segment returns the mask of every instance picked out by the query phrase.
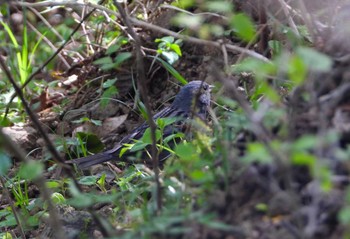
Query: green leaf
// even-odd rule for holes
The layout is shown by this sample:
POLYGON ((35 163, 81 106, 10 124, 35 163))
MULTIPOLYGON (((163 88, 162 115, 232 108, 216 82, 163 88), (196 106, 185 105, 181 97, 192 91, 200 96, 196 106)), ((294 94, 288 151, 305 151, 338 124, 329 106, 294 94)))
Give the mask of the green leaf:
POLYGON ((190 175, 193 180, 198 181, 204 181, 207 177, 207 173, 201 170, 197 170, 199 169, 191 171, 190 175))
POLYGON ((11 120, 7 117, 1 116, 0 119, 0 126, 3 127, 11 126, 12 124, 11 120))
POLYGON ((258 99, 261 95, 265 95, 266 96, 273 102, 280 102, 280 97, 276 90, 265 81, 261 81, 257 86, 257 88, 254 94, 254 99, 258 99))
POLYGON ((98 179, 98 177, 93 175, 91 176, 85 176, 81 178, 78 182, 80 184, 89 186, 94 185, 95 185, 98 179))
POLYGON ((161 55, 163 56, 170 65, 174 64, 179 58, 178 54, 174 52, 162 51, 161 55))
POLYGON ((253 40, 255 40, 256 32, 255 26, 251 20, 248 16, 242 13, 238 14, 236 14, 232 17, 231 21, 231 25, 233 26, 238 37, 247 42, 249 42, 253 40))
POLYGON ((296 50, 297 55, 303 60, 308 69, 315 70, 313 71, 327 72, 331 69, 332 65, 332 60, 326 55, 317 51, 314 49, 306 47, 298 47, 296 50))
POLYGON ((249 163, 252 162, 256 161, 264 163, 270 163, 272 162, 272 158, 265 146, 261 143, 253 142, 255 143, 249 143, 247 147, 247 153, 243 158, 243 160, 249 163))
POLYGON ((6 232, 2 235, 2 239, 13 239, 12 235, 10 234, 12 233, 6 232))
POLYGON ((109 79, 105 81, 102 86, 104 89, 108 88, 114 85, 117 80, 118 79, 109 79))
POLYGON ((175 150, 176 155, 181 159, 185 160, 186 161, 190 161, 197 157, 196 154, 196 149, 192 146, 194 145, 182 143, 176 146, 174 152, 175 150))
MULTIPOLYGON (((144 133, 140 141, 143 143, 148 144, 152 144, 151 133, 151 132, 150 128, 147 128, 144 133)), ((161 131, 158 129, 157 128, 155 132, 156 136, 156 141, 157 143, 159 139, 160 139, 162 135, 161 136, 161 131)))
POLYGON ((17 225, 17 223, 13 214, 11 214, 7 216, 0 221, 0 228, 5 228, 15 226, 17 225))
POLYGON ((51 188, 57 188, 61 187, 61 184, 57 181, 49 180, 51 181, 46 181, 46 187, 51 188))
POLYGON ((314 166, 317 160, 315 156, 310 154, 306 152, 293 152, 291 156, 291 160, 294 165, 299 165, 314 166))
POLYGON ((5 152, 1 151, 0 152, 0 176, 2 176, 6 175, 7 172, 12 165, 11 159, 10 158, 5 152))
POLYGON ((32 180, 36 179, 43 174, 44 169, 44 165, 40 162, 38 161, 30 160, 28 163, 22 164, 19 170, 19 176, 24 179, 32 180))
POLYGON ((162 39, 157 38, 155 41, 156 43, 160 42, 173 43, 175 41, 174 37, 170 36, 166 36, 164 37, 160 38, 162 39))
POLYGON ((274 56, 278 55, 282 52, 282 48, 283 46, 281 42, 276 40, 270 40, 268 43, 269 46, 272 50, 274 56))
POLYGON ((263 212, 267 212, 268 208, 268 205, 264 203, 259 203, 255 205, 255 209, 258 211, 263 212))
POLYGON ((158 57, 155 57, 151 56, 151 58, 154 58, 161 63, 166 70, 176 79, 181 83, 184 85, 186 85, 188 83, 182 75, 177 71, 168 63, 162 59, 158 57))
POLYGON ((177 44, 171 44, 170 47, 170 49, 174 51, 178 56, 182 56, 182 54, 180 46, 177 44))
POLYGON ((117 89, 114 85, 110 87, 104 91, 101 97, 102 98, 100 102, 101 107, 106 107, 108 104, 110 100, 110 98, 112 98, 118 94, 118 90, 117 89))
POLYGON ((148 120, 148 116, 146 108, 144 104, 142 103, 144 102, 138 101, 138 107, 140 112, 142 116, 145 120, 146 121, 148 120))
POLYGON ((135 152, 145 149, 147 145, 148 147, 149 143, 145 143, 141 141, 137 141, 134 145, 133 143, 131 149, 130 147, 130 152, 135 152))
POLYGON ((304 135, 295 141, 292 146, 293 150, 297 151, 313 149, 317 145, 318 141, 317 137, 312 135, 304 135))
POLYGON ((333 187, 332 178, 332 173, 329 167, 330 166, 322 166, 316 169, 315 167, 314 174, 315 172, 317 179, 318 177, 321 183, 320 185, 322 190, 325 192, 329 192, 331 191, 333 187))
POLYGON ((170 117, 166 118, 158 118, 156 121, 157 124, 160 129, 162 130, 167 126, 174 123, 175 121, 176 123, 177 118, 175 117, 170 117))
POLYGON ((123 62, 130 58, 133 55, 129 52, 122 52, 121 54, 120 52, 114 60, 114 64, 116 68, 117 67, 120 66, 123 62))
POLYGON ((187 9, 195 5, 196 1, 195 3, 195 0, 178 0, 176 1, 172 1, 172 3, 171 4, 178 7, 183 9, 187 9))
MULTIPOLYGON (((219 221, 211 220, 206 223, 206 225, 210 228, 216 229, 222 231, 231 231, 231 232, 236 230, 238 229, 233 226, 228 224, 226 224, 224 223, 219 221)), ((240 232, 240 229, 239 230, 240 232)))
POLYGON ((104 57, 94 61, 93 64, 98 65, 114 64, 113 63, 112 58, 108 56, 107 56, 105 57, 104 57))
POLYGON ((307 73, 307 69, 305 65, 303 60, 299 57, 297 56, 293 56, 289 59, 288 70, 288 75, 291 80, 295 83, 295 86, 297 86, 304 82, 305 78, 306 80, 307 73))
POLYGON ((76 136, 83 142, 86 142, 86 147, 88 150, 89 151, 93 153, 97 153, 104 149, 104 145, 98 137, 94 134, 83 132, 77 132, 76 136))
POLYGON ((97 126, 102 126, 102 121, 101 120, 97 120, 91 119, 91 121, 90 119, 91 123, 97 126))
POLYGON ((347 206, 343 207, 340 211, 338 215, 338 217, 340 221, 343 225, 348 226, 350 222, 350 206, 347 206))
POLYGON ((134 144, 124 144, 119 153, 119 157, 121 158, 124 154, 134 146, 134 144))
POLYGON ((106 178, 106 173, 103 173, 99 179, 98 178, 97 184, 101 186, 102 187, 104 187, 106 178))
POLYGON ((217 1, 206 1, 205 3, 205 7, 210 11, 225 13, 231 13, 233 10, 233 6, 232 2, 226 1, 219 1, 215 0, 217 1))
POLYGON ((107 49, 106 54, 109 55, 116 52, 120 49, 121 45, 117 44, 113 44, 115 45, 112 45, 107 49))
POLYGON ((249 57, 245 59, 240 63, 236 65, 233 65, 232 69, 234 73, 239 73, 249 71, 249 72, 253 72, 257 75, 256 76, 261 78, 269 74, 271 74, 277 71, 277 63, 270 63, 259 60, 254 58, 249 57))
POLYGON ((62 204, 66 202, 66 200, 63 195, 57 192, 54 192, 51 196, 52 201, 56 204, 62 204))
POLYGON ((90 122, 90 119, 87 117, 81 117, 80 119, 71 121, 73 123, 78 124, 86 122, 90 122))
POLYGON ((179 133, 173 134, 170 135, 163 139, 163 142, 166 143, 167 143, 172 140, 178 138, 184 138, 184 134, 180 132, 179 133))
POLYGON ((191 29, 196 29, 200 28, 204 20, 205 19, 201 16, 197 15, 190 15, 183 13, 178 13, 172 20, 173 24, 174 24, 180 27, 183 27, 191 29))

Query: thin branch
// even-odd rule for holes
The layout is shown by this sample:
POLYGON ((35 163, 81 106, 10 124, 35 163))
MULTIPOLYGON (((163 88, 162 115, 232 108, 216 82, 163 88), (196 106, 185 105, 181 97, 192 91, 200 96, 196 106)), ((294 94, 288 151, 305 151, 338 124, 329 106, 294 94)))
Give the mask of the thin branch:
POLYGON ((136 51, 137 71, 137 77, 138 87, 142 96, 144 104, 146 108, 147 116, 148 116, 147 120, 150 130, 152 142, 151 154, 152 156, 154 174, 155 174, 156 192, 156 196, 157 214, 161 211, 162 207, 161 186, 159 178, 159 166, 158 151, 156 145, 156 129, 157 127, 153 119, 152 112, 149 100, 147 94, 146 77, 144 64, 143 59, 141 46, 141 42, 139 36, 134 32, 133 27, 130 20, 131 20, 124 10, 122 6, 115 0, 114 3, 117 7, 125 24, 128 28, 127 29, 130 35, 131 35, 135 42, 134 46, 136 51))
MULTIPOLYGON (((78 31, 82 23, 83 22, 93 13, 94 9, 88 13, 81 21, 68 37, 64 43, 57 49, 55 53, 44 62, 36 71, 32 73, 29 77, 23 84, 20 89, 21 91, 33 80, 36 75, 43 71, 44 68, 59 54, 68 43, 73 35, 78 31)), ((17 92, 15 92, 11 97, 9 102, 7 106, 5 111, 4 118, 6 118, 9 112, 10 106, 12 101, 13 101, 17 94, 17 92)), ((15 4, 22 6, 26 6, 26 4, 23 5, 19 4, 24 2, 16 2, 15 4)))
POLYGON ((293 19, 288 8, 289 8, 289 7, 285 1, 283 0, 278 0, 285 15, 287 17, 288 23, 290 27, 296 36, 300 37, 300 34, 297 28, 296 24, 295 24, 293 19))
MULTIPOLYGON (((42 175, 39 175, 37 179, 33 181, 39 188, 42 196, 43 198, 47 203, 50 216, 49 218, 50 224, 57 238, 66 238, 65 233, 64 235, 62 225, 55 207, 51 199, 50 193, 48 189, 45 184, 45 181, 42 175)), ((0 128, 0 138, 3 139, 2 142, 5 148, 9 151, 17 158, 22 161, 26 163, 27 163, 31 162, 25 157, 25 154, 20 147, 11 140, 8 135, 6 135, 3 131, 1 127, 0 128)), ((0 63, 2 67, 3 67, 4 62, 0 57, 0 63)), ((8 71, 5 66, 4 72, 8 71)))
POLYGON ((64 39, 52 25, 47 21, 45 17, 43 17, 41 13, 36 10, 35 8, 31 7, 28 8, 35 14, 35 15, 39 17, 42 22, 55 34, 61 41, 64 41, 64 39))
POLYGON ((53 1, 50 0, 46 1, 32 3, 19 1, 10 3, 12 4, 24 7, 31 7, 35 8, 46 7, 54 7, 58 6, 73 7, 77 7, 77 6, 81 7, 85 7, 92 8, 92 11, 97 10, 103 11, 111 15, 118 16, 116 17, 120 18, 120 14, 103 6, 103 5, 96 4, 86 1, 78 1, 74 0, 70 1, 53 1))
MULTIPOLYGON (((81 192, 81 189, 74 176, 72 172, 72 168, 68 165, 63 160, 50 140, 48 136, 44 130, 40 122, 36 116, 31 110, 25 99, 21 90, 12 77, 5 63, 0 56, 0 63, 1 67, 5 73, 9 80, 13 86, 23 105, 25 110, 43 138, 43 139, 54 159, 65 171, 72 180, 77 189, 81 192)), ((42 192, 44 200, 47 200, 50 212, 51 226, 57 231, 57 238, 66 238, 61 236, 62 229, 59 227, 60 223, 55 209, 51 202, 50 194, 45 185, 45 180, 42 178, 40 178, 37 183, 42 192)), ((89 207, 88 210, 99 227, 104 235, 109 237, 112 235, 106 228, 106 223, 102 222, 100 217, 89 207)), ((22 152, 16 145, 12 146, 10 145, 5 148, 11 149, 16 156, 24 162, 28 162, 25 156, 22 152)), ((2 133, 0 127, 0 139, 2 133)), ((8 137, 3 136, 6 140, 8 137)))
MULTIPOLYGON (((219 42, 217 42, 206 40, 201 39, 194 37, 183 35, 155 25, 133 18, 130 18, 130 21, 136 25, 142 27, 171 36, 181 39, 188 42, 200 45, 210 46, 215 47, 221 50, 223 45, 219 42)), ((266 62, 270 62, 270 60, 262 55, 254 51, 249 50, 235 45, 229 44, 224 44, 227 50, 231 52, 244 54, 266 62)))
POLYGON ((315 20, 314 22, 312 15, 308 13, 305 5, 303 1, 299 0, 297 1, 300 9, 302 18, 304 22, 307 27, 313 41, 314 42, 316 42, 317 35, 319 35, 318 30, 318 29, 315 25, 315 20))
MULTIPOLYGON (((42 38, 54 51, 57 51, 56 45, 55 47, 54 44, 50 42, 50 40, 37 29, 28 21, 27 23, 30 28, 40 37, 38 38, 42 38)), ((71 67, 69 63, 66 60, 60 52, 58 55, 58 56, 64 64, 66 67, 66 69, 69 69, 71 67)))
POLYGON ((32 111, 29 106, 25 99, 22 91, 13 78, 10 72, 3 59, 0 56, 0 64, 8 79, 12 85, 16 93, 20 99, 25 110, 28 115, 34 124, 37 128, 39 132, 42 136, 50 152, 53 156, 56 162, 58 163, 65 168, 70 167, 64 163, 64 161, 58 153, 55 147, 54 147, 45 131, 37 117, 32 111))
POLYGON ((251 130, 256 136, 264 145, 269 152, 275 160, 281 170, 281 175, 286 186, 286 188, 291 188, 290 184, 291 180, 288 170, 286 167, 286 163, 289 162, 288 157, 284 155, 280 152, 272 148, 271 143, 273 138, 269 130, 263 125, 261 121, 261 117, 257 115, 257 114, 252 108, 249 103, 244 97, 237 89, 237 87, 234 81, 225 78, 221 76, 220 72, 215 68, 211 71, 216 78, 223 83, 227 90, 229 90, 232 96, 237 102, 244 111, 247 117, 251 124, 251 130))
POLYGON ((23 228, 23 227, 20 220, 19 219, 18 214, 19 214, 15 206, 14 205, 13 201, 10 195, 10 193, 7 188, 5 180, 0 175, 0 181, 3 188, 3 193, 5 197, 7 197, 8 200, 13 214, 17 224, 18 229, 22 238, 26 238, 25 235, 23 228))
MULTIPOLYGON (((129 17, 129 21, 135 25, 142 27, 171 36, 175 37, 194 44, 211 46, 220 49, 222 48, 222 44, 218 42, 200 39, 195 37, 186 36, 152 24, 133 18, 129 17)), ((115 16, 120 18, 120 14, 105 7, 100 5, 93 4, 89 2, 65 1, 44 1, 42 2, 35 3, 17 2, 16 4, 21 6, 40 7, 57 6, 64 5, 69 7, 80 6, 86 6, 103 11, 107 13, 115 16)), ((266 62, 270 62, 269 59, 258 53, 254 51, 243 48, 235 45, 229 44, 225 44, 225 47, 231 52, 244 54, 266 62)))
POLYGON ((184 9, 179 8, 175 6, 167 4, 162 4, 159 8, 168 9, 174 10, 185 13, 191 16, 212 16, 223 19, 224 20, 228 21, 229 19, 228 17, 215 13, 211 12, 207 12, 193 13, 188 11, 184 9))

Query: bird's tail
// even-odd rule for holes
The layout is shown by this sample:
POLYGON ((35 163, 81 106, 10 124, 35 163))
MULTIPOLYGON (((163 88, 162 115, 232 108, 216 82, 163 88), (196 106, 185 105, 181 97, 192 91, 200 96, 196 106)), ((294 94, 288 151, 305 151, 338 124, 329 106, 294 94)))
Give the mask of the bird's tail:
POLYGON ((112 160, 112 159, 116 157, 114 155, 103 152, 104 153, 99 153, 97 154, 84 157, 72 160, 66 161, 66 162, 70 164, 74 164, 80 169, 85 169, 90 167, 94 165, 100 164, 104 162, 112 160))

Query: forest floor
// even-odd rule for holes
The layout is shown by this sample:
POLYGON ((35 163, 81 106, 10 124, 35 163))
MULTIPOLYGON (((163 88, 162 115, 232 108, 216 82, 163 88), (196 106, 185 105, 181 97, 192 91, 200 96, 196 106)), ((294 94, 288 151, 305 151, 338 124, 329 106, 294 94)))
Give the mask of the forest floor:
MULTIPOLYGON (((88 238, 102 238, 108 236, 122 238, 225 238, 229 239, 298 238, 348 238, 350 221, 348 188, 350 167, 348 147, 349 133, 349 85, 348 50, 340 46, 338 40, 342 36, 337 27, 331 28, 331 37, 307 45, 320 55, 307 51, 307 58, 316 61, 307 66, 331 61, 330 66, 324 68, 310 67, 303 83, 290 87, 287 78, 291 76, 282 66, 288 54, 278 58, 269 51, 261 51, 261 45, 269 45, 264 36, 273 39, 272 26, 268 25, 271 32, 265 36, 264 30, 257 31, 259 40, 251 45, 244 43, 236 36, 224 35, 199 44, 183 38, 180 57, 172 66, 186 81, 200 80, 216 86, 212 93, 211 110, 205 133, 196 135, 192 148, 200 149, 192 164, 181 157, 181 153, 171 158, 160 171, 162 192, 163 210, 154 216, 155 198, 154 170, 139 165, 127 166, 112 161, 83 172, 70 170, 81 187, 79 194, 66 179, 72 176, 54 161, 47 148, 47 143, 37 130, 37 126, 32 120, 2 128, 25 152, 30 152, 30 159, 44 163, 43 177, 59 198, 56 207, 66 238, 79 238, 81 234, 88 238), (226 51, 225 44, 232 45, 255 52, 264 59, 269 59, 279 70, 267 71, 267 63, 245 65, 241 71, 228 70, 242 63, 245 56, 242 52, 226 51), (263 80, 259 79, 259 71, 270 75, 263 80), (113 226, 113 230, 104 224, 103 219, 113 226), (232 90, 229 82, 234 82, 236 90, 232 90), (172 188, 178 192, 171 197, 172 188), (279 100, 272 100, 276 94, 279 100)), ((144 122, 137 103, 140 96, 135 90, 138 73, 137 56, 134 41, 129 41, 112 54, 102 48, 90 55, 69 63, 69 68, 64 67, 61 58, 54 58, 55 74, 41 73, 48 83, 55 81, 59 83, 46 88, 29 102, 33 110, 36 103, 41 103, 35 110, 49 137, 65 160, 81 157, 86 149, 94 153, 112 148, 138 125, 144 122), (96 64, 96 60, 113 57, 121 53, 132 53, 116 69, 103 69, 106 63, 96 64), (104 94, 113 85, 117 91, 109 95, 104 94), (102 104, 103 97, 112 98, 102 104)), ((147 93, 153 112, 157 112, 170 104, 181 86, 180 80, 163 64, 155 59, 155 52, 159 46, 154 40, 169 35, 146 27, 134 26, 141 39, 144 58, 147 93)), ((53 238, 56 229, 47 215, 28 210, 38 220, 33 227, 27 220, 25 234, 29 238, 53 238)), ((6 196, 3 184, 0 207, 1 229, 14 235, 20 235, 20 226, 10 223, 4 210, 9 208, 12 199, 18 202, 18 197, 10 187, 11 197, 6 196)), ((178 12, 164 8, 154 13, 147 23, 175 32, 180 30, 169 23, 169 19, 178 12)), ((29 199, 41 198, 43 192, 35 182, 29 182, 25 191, 29 199)), ((22 162, 16 157, 16 163, 7 173, 7 178, 16 178, 22 162)), ((206 24, 228 25, 214 14, 204 20, 206 24)), ((53 212, 40 202, 30 200, 29 206, 38 207, 40 212, 53 212)), ((262 18, 255 19, 254 12, 248 11, 246 6, 240 6, 242 11, 255 20, 257 26, 261 25, 262 18)), ((72 43, 62 49, 68 52, 75 47, 72 43)), ((287 42, 283 47, 290 53, 292 47, 287 42)), ((193 12, 200 13, 202 9, 194 7, 193 12)), ((285 37, 281 42, 291 40, 285 37)))

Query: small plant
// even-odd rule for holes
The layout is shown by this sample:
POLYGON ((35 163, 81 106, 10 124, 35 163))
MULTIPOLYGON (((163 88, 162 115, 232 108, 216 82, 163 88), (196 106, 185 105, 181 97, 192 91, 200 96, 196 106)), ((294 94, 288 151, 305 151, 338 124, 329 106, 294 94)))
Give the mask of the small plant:
POLYGON ((182 43, 182 41, 183 40, 179 39, 175 41, 174 37, 169 36, 158 39, 156 39, 155 42, 158 43, 158 48, 157 53, 164 57, 167 62, 171 65, 175 63, 182 55, 181 49, 180 47, 182 43))
MULTIPOLYGON (((3 27, 9 38, 12 44, 7 44, 7 48, 9 45, 8 51, 13 53, 9 59, 8 63, 10 67, 13 78, 17 80, 17 84, 22 85, 26 82, 33 69, 33 63, 36 51, 40 44, 44 36, 43 34, 35 43, 29 40, 29 36, 27 28, 26 21, 25 20, 23 24, 22 41, 22 45, 18 42, 15 35, 9 25, 3 21, 0 21, 0 23, 3 27), (17 60, 10 60, 15 59, 17 60)), ((4 92, 0 97, 0 104, 8 104, 10 98, 9 96, 13 94, 14 91, 6 85, 2 87, 0 83, 0 91, 4 87, 4 92)), ((10 124, 9 120, 10 121, 17 121, 16 116, 11 115, 10 120, 1 117, 1 124, 6 126, 10 124)), ((22 105, 19 101, 15 107, 15 105, 11 106, 11 107, 15 113, 22 109, 22 105)), ((38 92, 43 88, 38 87, 33 91, 38 92)), ((20 121, 23 121, 23 117, 24 116, 20 117, 20 121)), ((0 113, 4 113, 1 109, 0 113)))
MULTIPOLYGON (((172 134, 171 134, 164 138, 163 136, 164 130, 165 132, 166 127, 174 123, 177 119, 175 118, 159 118, 156 122, 158 126, 155 133, 156 133, 156 137, 157 143, 156 145, 158 149, 158 154, 159 154, 164 150, 168 151, 168 152, 174 154, 173 150, 169 147, 169 144, 175 143, 175 146, 177 141, 177 140, 183 138, 183 133, 179 132, 172 134)), ((147 147, 148 147, 152 144, 150 128, 147 128, 144 133, 141 139, 137 140, 133 140, 136 142, 134 143, 124 144, 124 146, 120 152, 119 156, 122 157, 125 153, 129 151, 132 152, 136 152, 142 150, 146 151, 147 155, 148 153, 149 158, 152 158, 150 152, 147 151, 147 147)))

